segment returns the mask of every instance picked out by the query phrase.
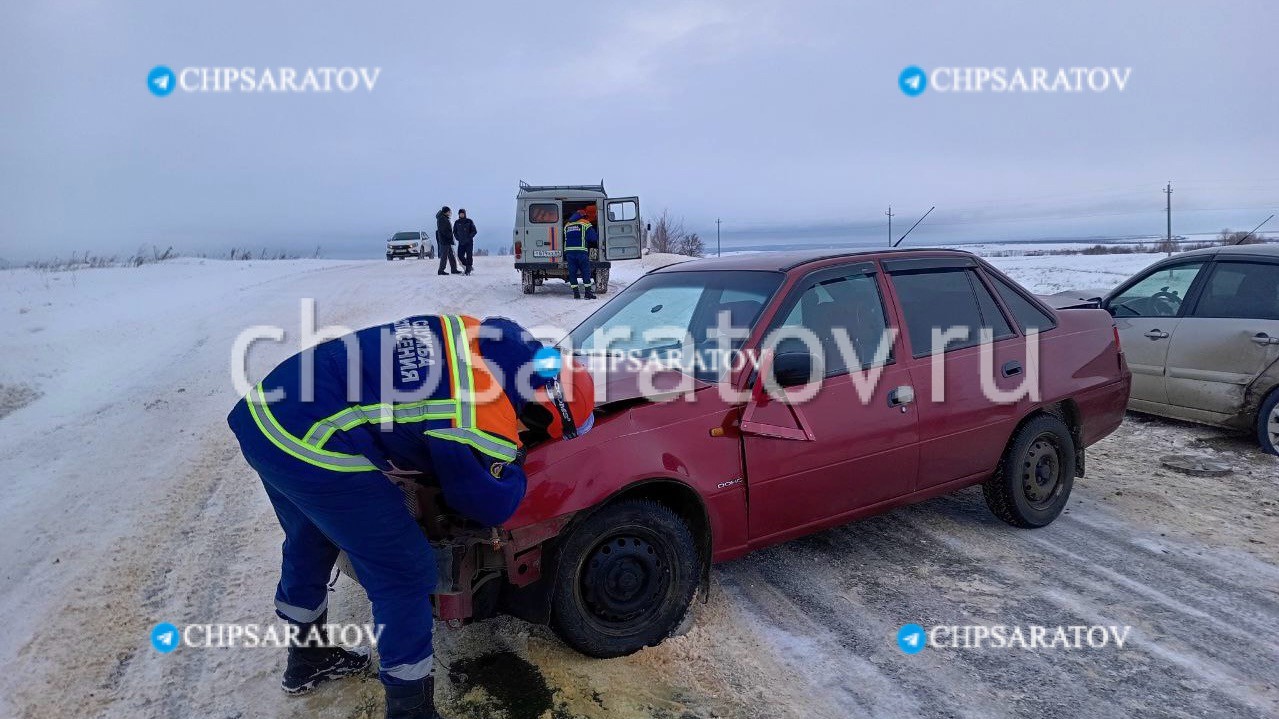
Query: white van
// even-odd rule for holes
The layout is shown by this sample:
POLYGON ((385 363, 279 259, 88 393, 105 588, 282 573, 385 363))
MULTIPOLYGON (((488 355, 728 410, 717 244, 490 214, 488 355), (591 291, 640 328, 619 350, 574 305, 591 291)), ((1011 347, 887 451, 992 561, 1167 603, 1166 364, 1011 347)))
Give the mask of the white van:
POLYGON ((607 292, 611 262, 619 260, 640 259, 646 228, 640 220, 638 197, 609 197, 602 183, 595 185, 533 186, 521 181, 519 185, 514 232, 515 269, 521 273, 524 294, 531 294, 548 278, 567 280, 568 275, 562 247, 563 228, 573 214, 590 206, 595 206, 600 249, 590 251, 594 276, 594 292, 601 294, 607 292))

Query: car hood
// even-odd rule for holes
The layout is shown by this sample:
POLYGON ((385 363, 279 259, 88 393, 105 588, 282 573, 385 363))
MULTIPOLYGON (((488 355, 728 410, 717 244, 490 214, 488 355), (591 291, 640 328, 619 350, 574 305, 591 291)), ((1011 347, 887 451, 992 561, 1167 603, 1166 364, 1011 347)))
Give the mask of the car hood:
MULTIPOLYGON (((617 461, 617 442, 633 442, 635 435, 651 430, 655 422, 663 422, 670 416, 654 405, 675 401, 690 391, 702 391, 716 386, 676 371, 645 372, 616 368, 597 375, 596 415, 594 426, 588 433, 574 439, 543 442, 529 448, 524 467, 527 479, 526 496, 513 517, 503 524, 504 529, 512 530, 550 520, 564 512, 566 506, 573 506, 567 499, 584 486, 597 488, 622 481, 627 472, 610 462, 617 461), (661 413, 657 415, 646 415, 648 409, 661 413)), ((678 415, 681 408, 671 407, 678 415)))
POLYGON ((1039 299, 1054 309, 1096 308, 1100 306, 1100 300, 1107 295, 1108 290, 1092 289, 1085 289, 1081 290, 1069 290, 1047 295, 1036 295, 1039 299))
POLYGON ((607 411, 621 404, 630 404, 640 401, 659 402, 668 401, 686 392, 699 390, 713 385, 676 370, 641 370, 630 367, 617 367, 604 370, 596 374, 596 409, 607 411))

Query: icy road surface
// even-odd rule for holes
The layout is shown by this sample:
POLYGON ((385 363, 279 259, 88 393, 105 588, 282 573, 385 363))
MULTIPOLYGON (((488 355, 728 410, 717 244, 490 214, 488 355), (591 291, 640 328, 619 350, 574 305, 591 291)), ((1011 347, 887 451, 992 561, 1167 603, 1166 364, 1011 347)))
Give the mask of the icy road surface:
MULTIPOLYGON (((438 655, 459 673, 438 688, 448 717, 531 717, 925 717, 1279 716, 1279 461, 1221 431, 1130 416, 1122 430, 1090 451, 1087 478, 1078 482, 1067 514, 1046 530, 1014 530, 992 518, 973 489, 762 551, 715 569, 711 595, 690 633, 628 658, 598 662, 569 652, 542 629, 504 618, 438 634, 438 655), (1131 625, 1125 648, 1099 650, 931 649, 905 656, 894 642, 899 626, 909 624, 1131 625), (1236 467, 1226 478, 1192 478, 1159 469, 1153 459, 1185 449, 1210 454, 1236 467)), ((277 689, 283 654, 264 649, 153 651, 147 635, 154 623, 270 622, 281 535, 264 493, 239 456, 223 418, 236 398, 229 383, 229 348, 238 331, 251 324, 280 324, 297 340, 299 296, 317 298, 320 324, 365 325, 419 312, 503 313, 528 324, 571 326, 596 304, 571 302, 561 282, 525 298, 505 260, 479 257, 476 277, 437 277, 431 262, 231 262, 180 260, 156 266, 72 272, 0 271, 0 357, 0 617, 0 717, 381 717, 381 690, 372 676, 329 684, 308 698, 288 698, 277 689)), ((993 261, 1037 292, 1114 285, 1157 255, 998 258, 993 261)), ((369 609, 360 589, 343 578, 332 598, 331 621, 368 623, 369 609)), ((256 352, 254 370, 260 373, 297 348, 295 344, 256 352)), ((639 262, 616 267, 614 292, 643 270, 639 262)))

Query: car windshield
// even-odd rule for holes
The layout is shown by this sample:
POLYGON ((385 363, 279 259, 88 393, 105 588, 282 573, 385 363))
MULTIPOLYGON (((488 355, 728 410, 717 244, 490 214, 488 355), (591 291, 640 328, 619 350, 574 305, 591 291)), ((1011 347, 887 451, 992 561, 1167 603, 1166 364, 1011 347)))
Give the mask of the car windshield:
POLYGON ((724 376, 725 364, 720 349, 738 350, 785 276, 781 273, 762 271, 677 271, 649 274, 638 280, 571 332, 563 343, 580 355, 603 355, 662 361, 664 365, 683 371, 705 381, 716 381, 724 376), (718 328, 721 320, 734 330, 722 344, 718 328))
POLYGON ((391 240, 394 241, 416 241, 420 239, 420 234, 417 232, 399 232, 394 234, 391 240))

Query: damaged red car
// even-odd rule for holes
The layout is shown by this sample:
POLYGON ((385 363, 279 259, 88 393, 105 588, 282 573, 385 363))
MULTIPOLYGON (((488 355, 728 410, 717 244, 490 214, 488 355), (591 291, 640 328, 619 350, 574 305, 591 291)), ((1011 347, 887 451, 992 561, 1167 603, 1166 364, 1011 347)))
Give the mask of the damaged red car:
POLYGON ((945 250, 768 253, 686 262, 649 272, 591 315, 561 344, 583 360, 723 356, 721 321, 740 329, 728 346, 737 356, 763 358, 762 362, 686 362, 649 375, 620 364, 599 378, 595 428, 579 439, 533 447, 527 457, 528 492, 516 515, 500 528, 478 528, 421 507, 442 567, 436 614, 452 626, 503 612, 549 626, 568 644, 587 655, 612 658, 660 642, 680 626, 698 589, 707 585, 710 566, 756 549, 980 483, 992 512, 1015 527, 1045 526, 1059 515, 1085 466, 1084 450, 1120 426, 1131 380, 1110 314, 1098 309, 1053 310, 973 254, 945 250), (1035 391, 1015 394, 1033 374, 1035 391), (793 337, 802 328, 817 342, 793 337))

